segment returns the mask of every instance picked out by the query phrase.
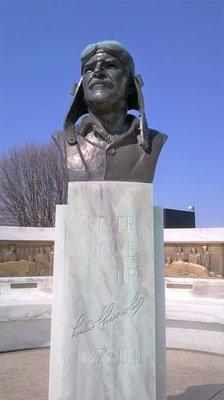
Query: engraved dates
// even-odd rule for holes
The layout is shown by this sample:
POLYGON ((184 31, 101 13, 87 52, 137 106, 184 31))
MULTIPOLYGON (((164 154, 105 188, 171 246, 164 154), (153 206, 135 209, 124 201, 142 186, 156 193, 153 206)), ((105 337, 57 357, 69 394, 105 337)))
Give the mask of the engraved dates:
POLYGON ((104 367, 113 368, 117 366, 127 366, 131 365, 135 366, 139 366, 143 365, 142 351, 140 347, 137 347, 131 350, 126 348, 113 349, 107 348, 90 349, 82 353, 82 361, 86 366, 93 367, 104 367))

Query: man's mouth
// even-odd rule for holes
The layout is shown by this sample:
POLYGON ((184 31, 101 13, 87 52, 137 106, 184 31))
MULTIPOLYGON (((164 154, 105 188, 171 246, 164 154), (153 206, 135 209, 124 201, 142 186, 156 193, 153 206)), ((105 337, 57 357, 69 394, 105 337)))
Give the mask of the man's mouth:
POLYGON ((98 80, 94 79, 96 80, 92 80, 89 85, 89 89, 91 90, 94 86, 102 85, 108 88, 112 88, 113 86, 112 82, 108 80, 104 79, 106 80, 102 80, 96 79, 98 80))

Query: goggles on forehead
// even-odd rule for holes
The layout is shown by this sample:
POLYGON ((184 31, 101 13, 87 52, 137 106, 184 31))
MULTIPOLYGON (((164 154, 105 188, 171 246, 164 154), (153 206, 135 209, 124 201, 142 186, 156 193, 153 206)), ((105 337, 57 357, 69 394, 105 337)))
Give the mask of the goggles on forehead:
POLYGON ((132 58, 130 54, 129 53, 120 42, 111 40, 109 41, 103 41, 95 43, 89 45, 82 51, 81 55, 81 59, 82 65, 92 57, 97 51, 102 49, 105 52, 115 57, 130 68, 131 71, 134 75, 134 63, 132 58))

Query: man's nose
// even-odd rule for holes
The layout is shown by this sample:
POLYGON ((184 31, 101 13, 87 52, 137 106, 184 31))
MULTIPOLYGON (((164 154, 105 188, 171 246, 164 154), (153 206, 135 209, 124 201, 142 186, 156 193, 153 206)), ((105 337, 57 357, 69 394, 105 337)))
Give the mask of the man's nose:
POLYGON ((95 67, 94 70, 94 76, 100 77, 103 76, 101 77, 105 76, 105 72, 102 67, 102 62, 100 61, 98 62, 97 62, 95 67))

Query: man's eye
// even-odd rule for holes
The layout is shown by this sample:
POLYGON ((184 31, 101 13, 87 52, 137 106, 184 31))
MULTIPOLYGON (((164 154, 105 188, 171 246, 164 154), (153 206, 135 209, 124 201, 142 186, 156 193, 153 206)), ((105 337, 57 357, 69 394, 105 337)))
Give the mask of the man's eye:
POLYGON ((112 63, 109 63, 106 65, 107 68, 114 69, 118 67, 116 65, 112 63))
POLYGON ((84 73, 88 73, 93 71, 93 67, 87 67, 84 71, 84 73))

